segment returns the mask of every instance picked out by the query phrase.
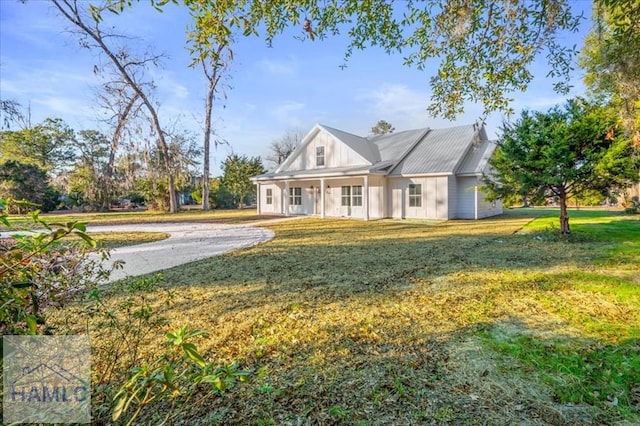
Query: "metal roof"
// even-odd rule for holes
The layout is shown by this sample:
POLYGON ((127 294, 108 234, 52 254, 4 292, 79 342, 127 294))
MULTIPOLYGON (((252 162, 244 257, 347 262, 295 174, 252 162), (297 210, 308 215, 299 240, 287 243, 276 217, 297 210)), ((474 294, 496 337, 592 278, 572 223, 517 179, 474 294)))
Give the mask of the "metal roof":
POLYGON ((404 131, 401 132, 369 137, 368 139, 371 144, 376 146, 380 154, 380 161, 391 161, 396 162, 403 158, 405 153, 416 143, 420 140, 429 129, 420 129, 404 131))
POLYGON ((482 174, 486 167, 489 160, 497 146, 494 141, 482 140, 477 143, 474 143, 456 172, 457 175, 475 175, 482 174))
POLYGON ((454 173, 474 139, 476 132, 475 126, 467 125, 444 129, 431 130, 426 135, 411 151, 407 153, 391 171, 390 175, 412 175, 442 173, 454 173))
POLYGON ((443 129, 417 129, 376 136, 362 137, 323 125, 316 125, 305 139, 309 138, 317 130, 324 131, 332 135, 371 164, 364 166, 350 166, 328 169, 319 169, 295 171, 279 171, 284 165, 289 163, 301 149, 303 142, 276 172, 268 173, 252 178, 255 181, 309 177, 334 176, 369 173, 385 174, 394 176, 440 174, 481 174, 495 148, 495 143, 488 141, 483 127, 475 125, 466 125, 443 129))
POLYGON ((379 171, 378 165, 367 165, 363 166, 348 166, 336 168, 329 168, 302 170, 291 171, 273 172, 267 173, 253 177, 251 180, 256 181, 283 180, 288 179, 314 178, 317 179, 324 177, 334 177, 367 174, 386 174, 385 172, 379 171))

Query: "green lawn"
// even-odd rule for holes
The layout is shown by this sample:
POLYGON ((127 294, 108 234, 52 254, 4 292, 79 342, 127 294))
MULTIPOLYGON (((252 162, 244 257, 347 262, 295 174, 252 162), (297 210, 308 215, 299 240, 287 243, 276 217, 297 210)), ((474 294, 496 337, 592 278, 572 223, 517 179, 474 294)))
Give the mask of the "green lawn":
MULTIPOLYGON (((195 342, 208 358, 225 362, 236 360, 252 373, 249 383, 241 384, 224 395, 207 397, 178 418, 186 424, 325 424, 366 425, 389 424, 607 424, 621 421, 640 423, 640 217, 609 211, 570 210, 572 235, 561 239, 550 228, 557 220, 557 211, 537 209, 509 210, 501 217, 477 221, 428 222, 389 220, 367 222, 308 218, 270 225, 277 237, 266 244, 164 271, 160 284, 145 283, 139 293, 114 292, 103 299, 113 309, 131 309, 137 296, 150 305, 146 315, 158 320, 137 337, 144 343, 135 356, 141 359, 157 350, 165 333, 183 325, 211 332, 195 342)), ((101 355, 117 336, 95 322, 90 327, 96 349, 92 362, 98 376, 110 361, 101 355)), ((57 319, 61 328, 79 331, 78 306, 66 310, 57 319)), ((144 411, 143 423, 157 423, 162 407, 144 411)))
POLYGON ((95 233, 90 233, 91 237, 95 239, 97 243, 97 247, 105 249, 111 249, 164 240, 169 237, 169 234, 161 232, 99 232, 95 233))
MULTIPOLYGON (((195 210, 182 211, 176 214, 150 211, 126 212, 69 213, 53 213, 41 214, 40 217, 48 222, 65 222, 78 221, 93 225, 151 223, 189 222, 234 223, 243 223, 262 219, 265 217, 257 217, 255 209, 213 210, 209 211, 195 210)), ((28 216, 11 215, 11 220, 14 226, 25 226, 30 227, 34 226, 28 216)), ((4 225, 0 224, 0 231, 5 230, 4 225)))

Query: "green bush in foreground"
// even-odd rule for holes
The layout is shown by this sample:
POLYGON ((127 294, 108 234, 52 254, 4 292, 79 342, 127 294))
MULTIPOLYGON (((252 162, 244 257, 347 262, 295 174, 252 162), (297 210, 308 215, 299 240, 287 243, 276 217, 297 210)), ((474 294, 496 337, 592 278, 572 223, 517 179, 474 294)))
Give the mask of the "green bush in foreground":
MULTIPOLYGON (((107 277, 109 273, 102 266, 102 261, 108 254, 102 250, 101 257, 88 257, 88 250, 96 247, 95 241, 85 233, 85 225, 77 222, 59 223, 47 223, 39 217, 40 210, 35 210, 30 216, 32 222, 45 230, 32 232, 14 228, 7 214, 3 213, 0 217, 0 221, 14 233, 0 241, 0 330, 0 334, 49 334, 53 331, 46 325, 45 310, 51 307, 60 307, 72 300, 76 295, 89 289, 107 277), (69 234, 78 237, 84 244, 77 244, 60 241, 69 234)), ((0 204, 6 207, 6 202, 0 199, 0 204)))
POLYGON ((186 325, 174 333, 167 333, 168 349, 153 361, 132 368, 129 372, 129 378, 120 388, 114 398, 115 405, 113 409, 112 419, 116 421, 127 412, 133 411, 126 424, 130 425, 134 423, 143 410, 152 404, 163 401, 170 403, 170 408, 163 410, 164 417, 159 424, 164 424, 186 412, 213 393, 220 393, 233 386, 237 380, 244 381, 249 373, 239 369, 236 363, 219 366, 205 360, 196 347, 190 340, 197 336, 207 334, 202 330, 188 331, 186 325))

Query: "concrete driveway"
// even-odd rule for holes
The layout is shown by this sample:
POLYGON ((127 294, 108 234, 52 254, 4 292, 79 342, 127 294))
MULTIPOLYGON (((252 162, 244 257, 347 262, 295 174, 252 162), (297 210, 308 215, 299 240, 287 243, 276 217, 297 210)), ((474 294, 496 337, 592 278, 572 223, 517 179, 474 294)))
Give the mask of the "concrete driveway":
POLYGON ((166 269, 183 264, 211 257, 241 248, 250 247, 273 238, 275 233, 267 229, 251 226, 202 223, 164 223, 160 224, 139 224, 96 226, 87 226, 88 233, 101 232, 163 232, 171 235, 165 240, 111 250, 111 257, 110 262, 121 260, 125 262, 124 269, 114 270, 111 275, 111 282, 129 276, 137 276, 166 269))

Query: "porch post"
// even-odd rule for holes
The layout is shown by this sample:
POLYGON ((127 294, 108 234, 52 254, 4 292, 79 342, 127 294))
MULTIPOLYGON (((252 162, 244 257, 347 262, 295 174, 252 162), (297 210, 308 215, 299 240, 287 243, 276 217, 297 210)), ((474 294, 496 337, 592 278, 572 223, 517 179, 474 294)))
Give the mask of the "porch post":
POLYGON ((258 181, 257 186, 256 200, 257 208, 257 215, 261 215, 261 185, 258 181))
POLYGON ((363 202, 364 212, 364 218, 367 222, 368 221, 370 216, 369 213, 369 186, 368 175, 364 175, 364 198, 363 202))
POLYGON ((325 190, 326 192, 325 183, 325 179, 321 177, 320 183, 320 187, 321 207, 320 212, 321 218, 325 218, 325 190))
POLYGON ((284 208, 284 212, 285 216, 289 216, 289 182, 287 179, 285 182, 285 189, 283 206, 284 208))
POLYGON ((474 219, 477 220, 478 218, 478 185, 474 186, 474 219))

